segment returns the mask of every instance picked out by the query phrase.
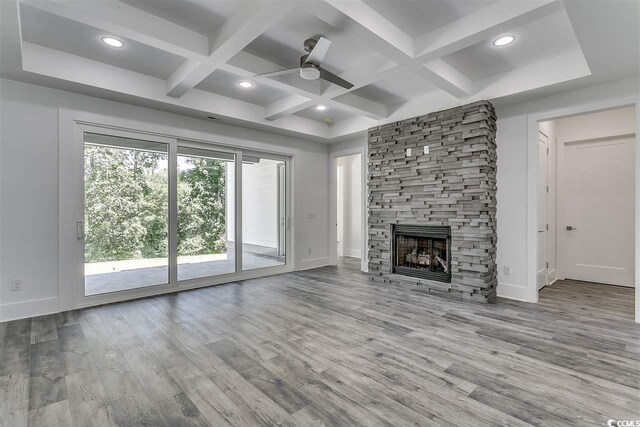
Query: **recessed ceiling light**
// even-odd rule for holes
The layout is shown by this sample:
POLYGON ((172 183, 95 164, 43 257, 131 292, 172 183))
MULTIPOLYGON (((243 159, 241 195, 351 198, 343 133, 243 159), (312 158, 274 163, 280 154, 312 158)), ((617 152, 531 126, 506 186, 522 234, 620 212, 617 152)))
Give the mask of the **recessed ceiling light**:
POLYGON ((239 87, 245 88, 250 88, 254 86, 254 85, 252 82, 248 81, 240 81, 237 83, 239 87))
POLYGON ((323 111, 327 110, 327 106, 320 104, 315 107, 315 109, 319 111, 323 111))
POLYGON ((107 36, 101 38, 102 42, 111 47, 117 48, 121 48, 124 47, 124 43, 120 40, 113 37, 107 36))
POLYGON ((493 41, 493 45, 496 46, 500 47, 501 46, 505 46, 512 43, 515 39, 515 37, 511 35, 506 35, 508 36, 504 36, 500 37, 493 41))

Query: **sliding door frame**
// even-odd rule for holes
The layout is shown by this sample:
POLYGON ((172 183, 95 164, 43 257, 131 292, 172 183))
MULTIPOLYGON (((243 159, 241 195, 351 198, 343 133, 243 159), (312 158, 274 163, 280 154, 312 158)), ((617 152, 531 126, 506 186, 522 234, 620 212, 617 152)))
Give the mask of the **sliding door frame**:
POLYGON ((61 311, 145 297, 285 273, 294 270, 292 214, 293 196, 292 175, 293 155, 289 153, 276 153, 203 139, 186 137, 176 133, 165 133, 101 123, 102 121, 85 121, 76 119, 83 113, 65 110, 66 115, 73 113, 74 119, 70 121, 60 117, 60 173, 59 184, 60 194, 59 217, 59 310, 61 311), (84 221, 84 132, 125 137, 168 144, 169 205, 168 210, 169 220, 168 227, 169 279, 168 283, 109 293, 85 296, 84 281, 84 236, 81 240, 77 234, 77 221, 84 221), (236 272, 207 277, 177 281, 177 146, 187 146, 235 154, 235 212, 235 252, 236 272), (286 252, 284 265, 246 270, 242 270, 242 155, 257 154, 263 158, 285 161, 286 201, 286 252), (68 201, 73 201, 69 207, 68 201))

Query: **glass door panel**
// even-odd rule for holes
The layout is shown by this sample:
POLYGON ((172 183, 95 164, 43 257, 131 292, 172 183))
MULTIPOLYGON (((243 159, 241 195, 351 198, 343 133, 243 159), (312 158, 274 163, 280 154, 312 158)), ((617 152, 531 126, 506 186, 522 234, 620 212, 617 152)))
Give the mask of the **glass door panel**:
POLYGON ((185 146, 178 146, 177 169, 177 192, 178 212, 177 235, 177 272, 178 280, 184 280, 208 277, 236 272, 235 259, 235 229, 234 225, 235 205, 235 154, 185 146))
POLYGON ((169 283, 168 240, 168 144, 85 132, 83 143, 84 173, 84 296, 96 295, 169 283))
POLYGON ((242 265, 243 270, 280 266, 285 265, 286 257, 286 178, 286 161, 276 160, 254 156, 243 156, 242 175, 242 265))

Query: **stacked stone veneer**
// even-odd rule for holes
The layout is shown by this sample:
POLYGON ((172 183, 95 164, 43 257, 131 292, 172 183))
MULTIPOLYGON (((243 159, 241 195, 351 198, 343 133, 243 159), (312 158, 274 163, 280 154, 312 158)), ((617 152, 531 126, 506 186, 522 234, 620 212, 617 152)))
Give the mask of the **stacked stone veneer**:
POLYGON ((496 256, 496 147, 495 143, 496 119, 493 107, 487 100, 369 129, 368 134, 368 152, 369 268, 374 281, 466 300, 490 302, 495 301, 497 281, 496 256), (392 274, 391 269, 391 232, 394 224, 451 226, 451 284, 392 274), (409 147, 413 151, 409 157, 405 152, 409 147), (429 148, 429 154, 423 154, 426 144, 429 148))

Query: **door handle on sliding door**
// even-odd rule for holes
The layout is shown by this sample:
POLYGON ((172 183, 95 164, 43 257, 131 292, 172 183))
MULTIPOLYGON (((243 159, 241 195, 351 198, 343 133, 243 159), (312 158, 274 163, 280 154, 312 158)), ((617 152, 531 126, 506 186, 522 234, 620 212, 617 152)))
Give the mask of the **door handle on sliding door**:
POLYGON ((84 225, 83 221, 77 221, 76 226, 77 239, 79 240, 84 238, 84 225))

